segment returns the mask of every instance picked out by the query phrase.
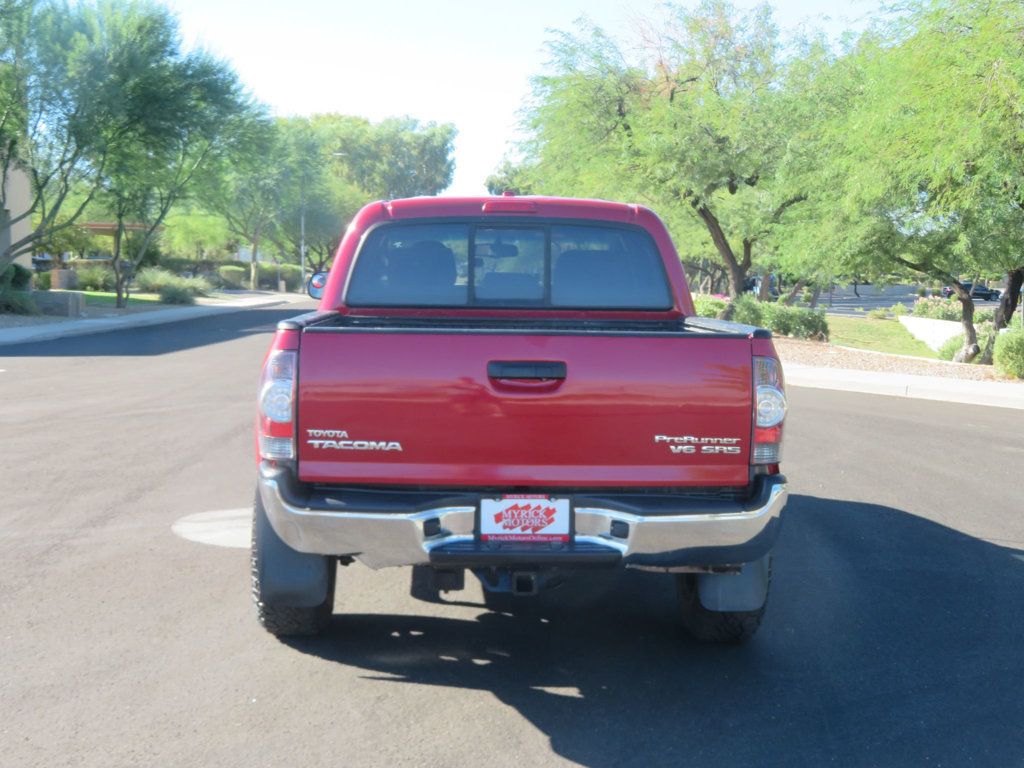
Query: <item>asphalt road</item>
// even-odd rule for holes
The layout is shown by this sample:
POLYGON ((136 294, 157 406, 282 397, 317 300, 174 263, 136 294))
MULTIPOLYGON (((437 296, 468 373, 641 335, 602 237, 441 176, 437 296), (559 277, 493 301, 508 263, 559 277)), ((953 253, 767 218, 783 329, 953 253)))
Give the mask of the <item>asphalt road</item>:
POLYGON ((245 507, 254 493, 251 422, 257 372, 273 323, 296 308, 212 316, 185 323, 0 349, 0 447, 3 459, 0 556, 0 763, 4 766, 517 766, 1024 766, 1024 492, 1024 418, 1016 411, 812 390, 792 389, 785 464, 794 490, 780 544, 767 619, 755 641, 740 647, 706 647, 684 639, 675 621, 671 581, 654 574, 588 577, 511 615, 488 613, 475 583, 444 606, 413 600, 407 570, 342 569, 334 622, 324 638, 282 644, 259 628, 249 599, 247 551, 199 544, 172 535, 171 526, 182 515, 245 507))
MULTIPOLYGON (((916 287, 904 285, 859 285, 855 291, 852 286, 837 286, 830 295, 826 290, 819 298, 818 308, 832 314, 852 316, 864 316, 868 311, 879 308, 888 309, 897 303, 903 303, 909 310, 918 298, 916 287)), ((993 309, 999 306, 999 301, 975 299, 975 309, 993 309)))

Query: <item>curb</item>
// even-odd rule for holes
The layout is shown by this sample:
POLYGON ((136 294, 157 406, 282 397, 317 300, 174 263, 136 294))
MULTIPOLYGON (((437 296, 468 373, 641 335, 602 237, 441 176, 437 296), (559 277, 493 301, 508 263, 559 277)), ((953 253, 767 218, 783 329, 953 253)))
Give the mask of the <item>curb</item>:
POLYGON ((962 380, 943 377, 908 374, 892 374, 846 369, 820 368, 782 362, 786 384, 798 387, 826 389, 871 394, 1024 410, 1024 383, 962 380))
POLYGON ((19 327, 0 330, 0 347, 84 335, 171 323, 217 314, 225 314, 249 309, 262 308, 293 303, 286 298, 272 297, 258 297, 217 305, 204 305, 158 310, 143 312, 123 317, 76 320, 48 325, 19 327))

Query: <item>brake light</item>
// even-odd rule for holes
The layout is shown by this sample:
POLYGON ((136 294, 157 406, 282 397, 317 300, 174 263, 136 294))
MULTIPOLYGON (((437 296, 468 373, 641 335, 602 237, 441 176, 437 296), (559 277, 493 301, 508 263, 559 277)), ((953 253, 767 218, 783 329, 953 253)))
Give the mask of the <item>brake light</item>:
POLYGON ((296 351, 288 349, 272 349, 264 365, 259 392, 259 420, 258 437, 260 458, 270 460, 287 460, 295 458, 295 439, 294 426, 296 351))
POLYGON ((537 212, 537 206, 535 202, 527 200, 505 199, 487 200, 482 205, 482 213, 528 213, 532 214, 537 212))
POLYGON ((783 424, 787 409, 787 404, 781 367, 777 359, 772 357, 754 356, 753 361, 754 416, 752 464, 776 464, 780 462, 783 424))

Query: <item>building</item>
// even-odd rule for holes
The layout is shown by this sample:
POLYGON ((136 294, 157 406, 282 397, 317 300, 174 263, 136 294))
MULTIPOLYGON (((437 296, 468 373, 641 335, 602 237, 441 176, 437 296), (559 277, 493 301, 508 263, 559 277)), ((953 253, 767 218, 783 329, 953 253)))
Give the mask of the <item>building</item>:
MULTIPOLYGON (((31 231, 32 224, 31 217, 26 217, 12 225, 8 225, 9 220, 24 213, 30 207, 32 200, 31 186, 29 176, 19 169, 13 167, 8 170, 5 182, 4 197, 4 210, 0 211, 0 253, 6 251, 9 246, 27 236, 31 231)), ((15 261, 28 268, 32 267, 31 254, 27 252, 20 255, 15 261)))

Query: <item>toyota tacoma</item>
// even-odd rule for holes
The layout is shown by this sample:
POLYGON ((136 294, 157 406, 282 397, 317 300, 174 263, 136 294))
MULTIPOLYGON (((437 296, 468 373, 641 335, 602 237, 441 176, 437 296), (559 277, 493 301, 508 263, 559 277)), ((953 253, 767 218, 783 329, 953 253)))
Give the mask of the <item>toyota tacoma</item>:
POLYGON ((371 203, 358 213, 345 233, 329 273, 315 275, 308 284, 319 310, 280 323, 262 368, 257 421, 258 478, 252 542, 253 591, 261 623, 275 635, 310 634, 323 630, 333 611, 337 566, 359 562, 373 569, 411 565, 418 591, 461 589, 467 570, 480 579, 486 598, 534 594, 598 568, 628 568, 665 574, 677 580, 680 624, 699 640, 737 642, 756 632, 766 608, 773 550, 788 492, 779 464, 786 404, 782 372, 769 331, 696 315, 680 260, 663 222, 643 206, 591 200, 507 196, 473 198, 420 198, 371 203))

